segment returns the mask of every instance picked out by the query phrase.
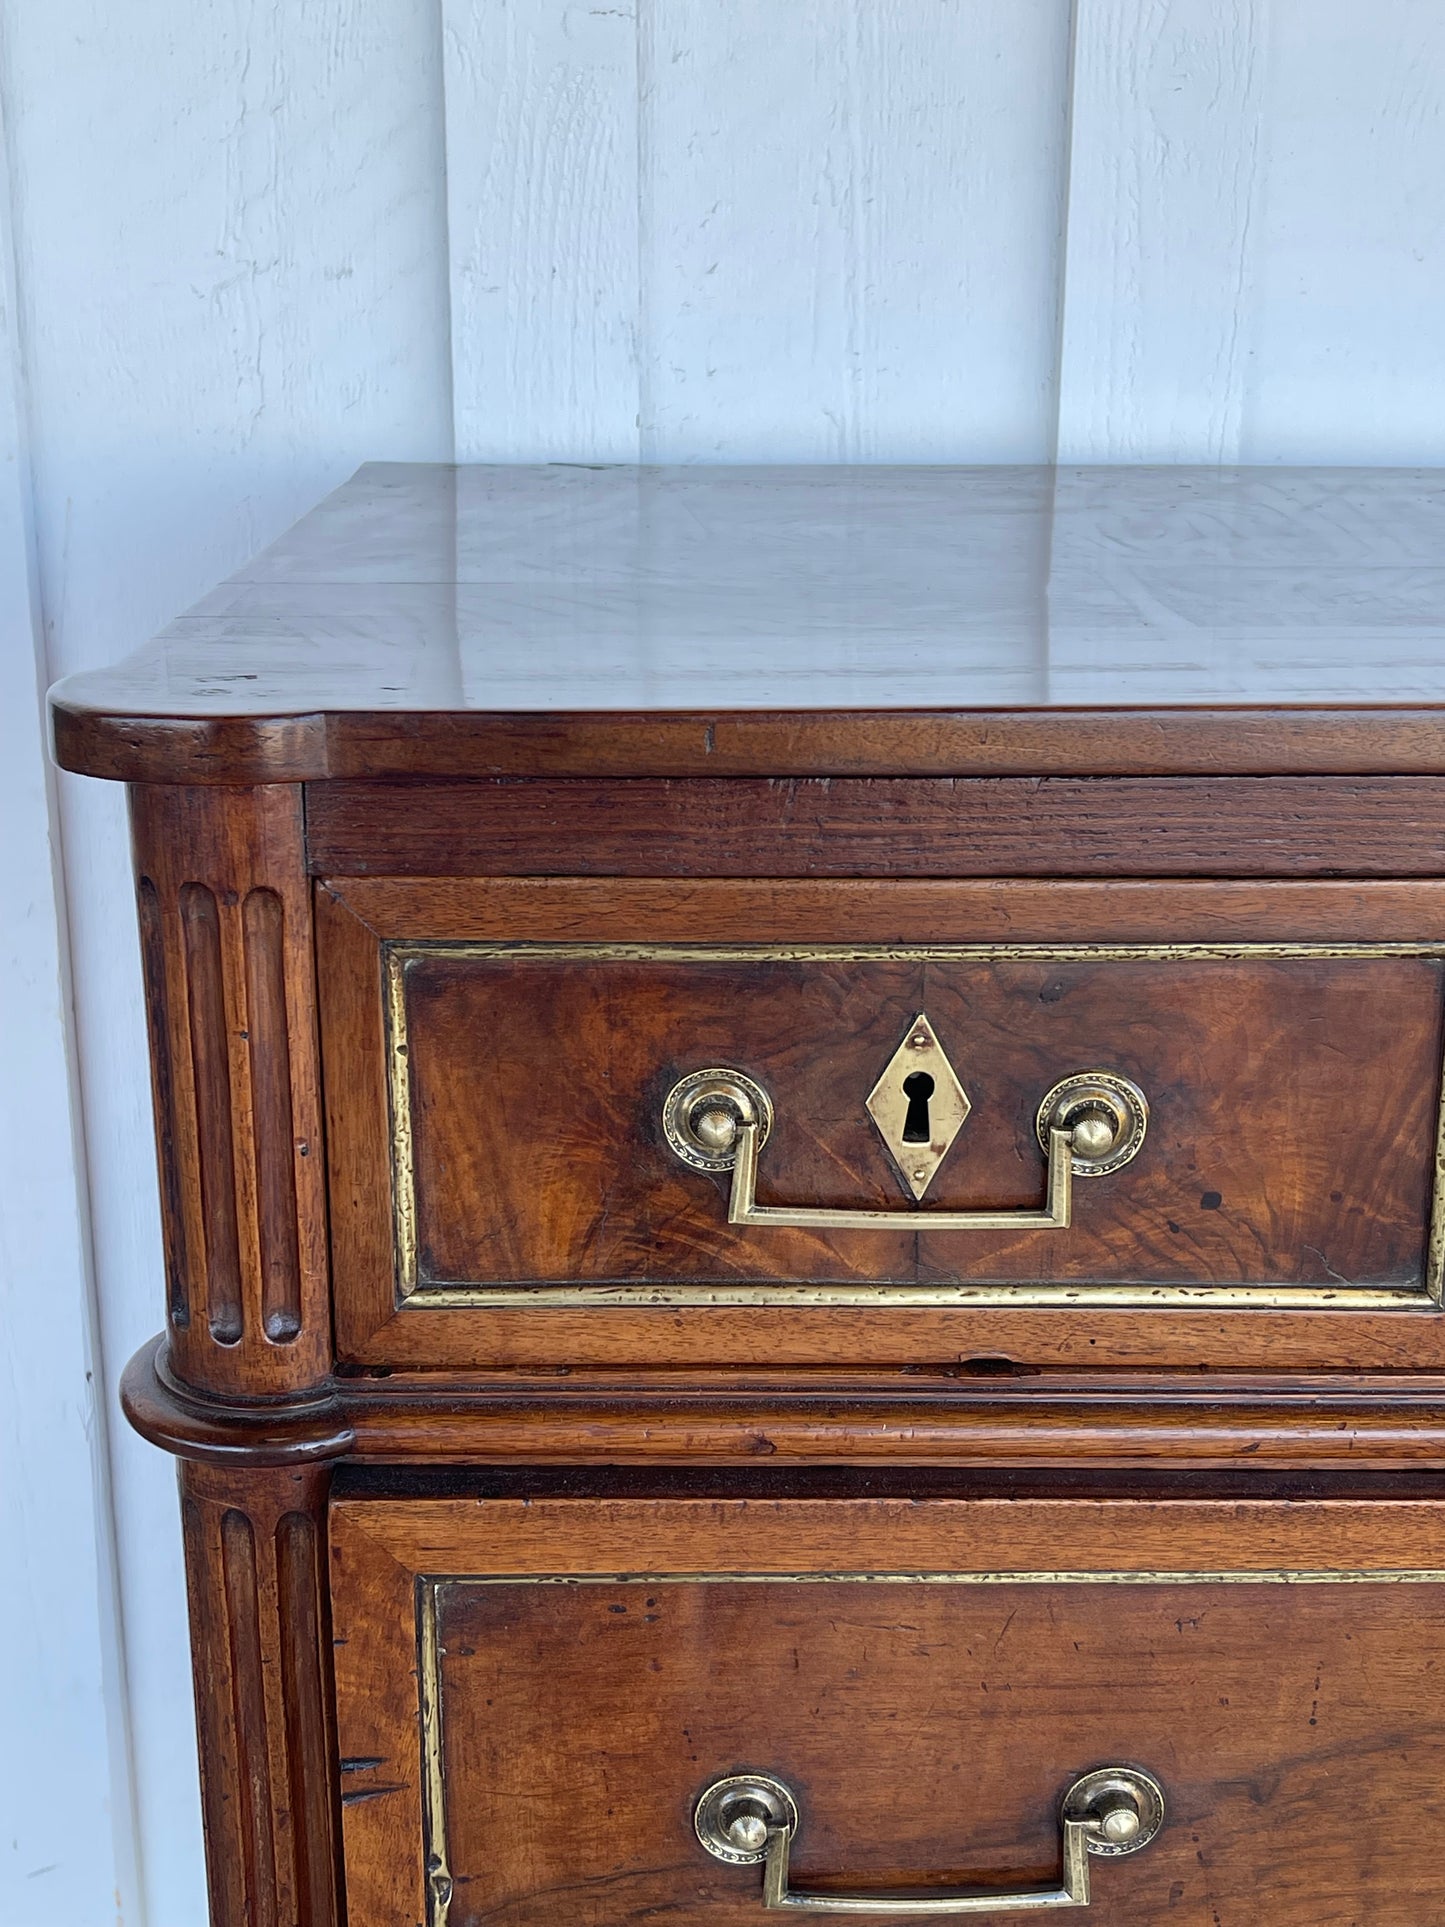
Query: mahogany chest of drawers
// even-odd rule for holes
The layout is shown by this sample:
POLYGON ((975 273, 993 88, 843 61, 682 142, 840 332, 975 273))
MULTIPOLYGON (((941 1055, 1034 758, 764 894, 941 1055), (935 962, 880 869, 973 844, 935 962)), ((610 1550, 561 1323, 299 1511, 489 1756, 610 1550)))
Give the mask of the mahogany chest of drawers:
POLYGON ((771 1909, 925 1918, 1086 1908, 1106 1927, 1427 1927, 1445 1920, 1437 1826, 1445 1820, 1445 1135, 1445 478, 1369 471, 688 470, 370 467, 129 663, 53 693, 58 759, 130 785, 165 1235, 166 1331, 126 1378, 132 1422, 179 1458, 214 1927, 741 1927, 771 1909))

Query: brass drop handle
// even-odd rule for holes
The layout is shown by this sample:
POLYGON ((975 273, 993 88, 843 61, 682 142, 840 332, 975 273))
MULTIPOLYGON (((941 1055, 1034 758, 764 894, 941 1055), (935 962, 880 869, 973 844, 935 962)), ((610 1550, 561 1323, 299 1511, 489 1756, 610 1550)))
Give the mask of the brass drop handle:
POLYGON ((868 1226, 938 1230, 1014 1230, 1067 1229, 1072 1221, 1073 1179, 1108 1175, 1129 1161, 1143 1144, 1149 1109, 1143 1093, 1130 1080, 1109 1072, 1085 1072, 1063 1079, 1046 1094, 1037 1111, 1036 1129, 1047 1158, 1044 1203, 1040 1209, 970 1210, 839 1208, 798 1205, 760 1205, 756 1198, 758 1159, 773 1125, 773 1105, 765 1090, 745 1073, 730 1069, 710 1069, 692 1073, 673 1087, 663 1107, 663 1131, 675 1154, 698 1170, 733 1172, 727 1213, 729 1224, 844 1230, 868 1226))
POLYGON ((1068 1789, 1060 1804, 1062 1864, 1059 1884, 1016 1889, 926 1890, 900 1896, 799 1890, 790 1885, 790 1849, 800 1819, 795 1798, 783 1782, 766 1773, 731 1775, 715 1782, 702 1793, 693 1812, 699 1842, 714 1857, 733 1864, 763 1864, 763 1908, 820 1911, 881 1916, 922 1916, 1056 1910, 1090 1905, 1090 1856, 1117 1858, 1148 1846, 1164 1822, 1164 1792, 1152 1775, 1132 1767, 1104 1767, 1085 1774, 1068 1789))

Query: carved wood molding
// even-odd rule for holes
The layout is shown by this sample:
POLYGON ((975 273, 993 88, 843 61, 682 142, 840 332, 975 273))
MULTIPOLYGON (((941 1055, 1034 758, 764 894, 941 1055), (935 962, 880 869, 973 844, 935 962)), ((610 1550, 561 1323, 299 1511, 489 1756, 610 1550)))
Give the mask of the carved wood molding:
POLYGON ((228 1394, 270 1394, 314 1384, 328 1371, 331 1351, 324 1175, 311 906, 305 873, 301 795, 296 789, 137 787, 131 795, 162 1196, 170 1330, 179 1368, 188 1380, 228 1394))
POLYGON ((133 1357, 122 1382, 122 1404, 131 1423, 153 1444, 192 1461, 264 1467, 324 1461, 469 1465, 832 1466, 847 1465, 1081 1469, 1259 1469, 1376 1472, 1445 1470, 1445 1404, 1437 1387, 1369 1386, 1357 1378, 1202 1378, 1090 1381, 1078 1375, 1038 1374, 1017 1385, 950 1379, 919 1385, 906 1374, 832 1374, 811 1384, 754 1383, 751 1390, 729 1374, 573 1374, 564 1381, 498 1375, 486 1384, 330 1380, 319 1395, 241 1404, 195 1393, 173 1377, 161 1337, 133 1357))
POLYGON ((412 777, 513 777, 870 776, 1317 774, 1438 774, 1445 770, 1445 735, 1439 711, 1423 704, 1380 705, 1351 716, 1325 706, 1280 714, 1265 708, 1077 710, 1056 717, 1044 712, 893 710, 834 713, 824 722, 804 711, 589 714, 345 712, 177 718, 153 715, 109 715, 62 693, 51 701, 56 756, 61 768, 128 783, 271 784, 412 777))
POLYGON ((122 1408, 135 1429, 151 1443, 191 1462, 266 1468, 328 1462, 349 1454, 356 1441, 342 1401, 327 1392, 266 1401, 230 1401, 200 1392, 178 1380, 171 1369, 174 1343, 161 1334, 135 1354, 124 1371, 120 1392, 122 1408))
POLYGON ((323 1467, 260 1471, 251 1466, 234 1482, 222 1468, 189 1464, 181 1472, 182 1509, 191 1610, 200 1761, 213 1927, 336 1927, 339 1847, 326 1561, 327 1472, 323 1467))

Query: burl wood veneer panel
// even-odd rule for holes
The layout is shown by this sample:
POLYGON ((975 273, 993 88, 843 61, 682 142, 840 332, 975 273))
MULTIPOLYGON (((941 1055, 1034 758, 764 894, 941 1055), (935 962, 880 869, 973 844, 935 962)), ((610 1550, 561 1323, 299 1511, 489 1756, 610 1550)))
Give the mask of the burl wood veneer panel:
POLYGON ((1433 957, 714 956, 617 957, 595 950, 511 954, 418 948, 398 951, 405 1009, 404 1068, 415 1239, 415 1287, 555 1283, 667 1286, 830 1282, 1225 1286, 1416 1287, 1425 1281, 1440 1066, 1442 963, 1433 957), (759 1165, 762 1202, 897 1210, 896 1228, 824 1231, 726 1224, 727 1178, 690 1170, 668 1148, 659 1121, 665 1094, 684 1073, 718 1064, 747 1072, 772 1096, 777 1116, 759 1165), (930 1210, 1037 1210, 1046 1163, 1034 1129, 1039 1102, 1059 1079, 1096 1068, 1133 1078, 1150 1098, 1150 1130, 1137 1160, 1110 1176, 1076 1182, 1074 1225, 1066 1231, 928 1230, 930 1210), (973 1106, 921 1206, 914 1204, 864 1104, 918 1011, 925 1011, 973 1106))
POLYGON ((340 1357, 365 1368, 901 1364, 933 1370, 981 1357, 1058 1367, 1422 1371, 1443 1357, 1426 1234, 1437 1116, 1441 885, 1430 883, 381 878, 329 880, 316 888, 340 1357), (994 1196, 1040 1201, 1043 1169, 1031 1108, 1064 1070, 1111 1066, 1138 1078, 1155 1107, 1143 1154, 1115 1177, 1079 1183, 1075 1230, 1032 1236, 1037 1264, 976 1232, 919 1240, 878 1301, 842 1302, 878 1282, 843 1270, 899 1256, 894 1233, 857 1233, 729 1232, 720 1182, 686 1170, 664 1151, 656 1120, 670 1076, 712 1057, 747 1068, 748 1024, 781 1120, 761 1162, 763 1200, 800 1201, 793 1179, 922 1216, 931 1203, 983 1204, 992 1142, 994 1196), (935 990, 952 1001, 937 1024, 975 1106, 923 1209, 911 1204, 861 1105, 908 1023, 935 990), (389 1064, 407 1097, 416 1082, 409 1055, 388 1051, 388 978, 409 958, 426 959, 433 1029, 417 1050, 425 1072, 411 1119, 438 1155, 420 1174, 419 1204, 462 1275, 419 1291, 398 1265, 389 1064), (1034 988, 995 1005, 982 1053, 976 1003, 945 989, 952 963, 907 980, 896 953, 971 945, 1003 960, 1034 988), (883 949, 892 1008, 874 1038, 866 1011, 833 1037, 842 963, 813 955, 841 938, 883 949), (1264 1279, 1261 1250, 1288 1265, 1296 1284, 1177 1283, 1191 1252, 1264 1279), (621 949, 616 1033, 580 1040, 602 980, 598 949, 621 949), (642 1282, 607 1283, 592 1255, 626 1247, 645 1271, 642 1282), (668 992, 653 1003, 650 946, 682 947, 668 992), (1099 1273, 1070 1282, 1067 1257, 1090 1224, 1099 1273), (777 1260, 758 1260, 749 1236, 816 1270, 778 1286, 777 1260), (1148 1260, 1125 1285, 1109 1279, 1104 1227, 1115 1249, 1148 1260), (567 1240, 581 1277, 536 1281, 567 1240), (536 1271, 498 1283, 523 1246, 536 1271), (800 1011, 821 1028, 786 1034, 800 1011), (1095 957, 1095 946, 1160 954, 1095 957), (1177 1282, 1153 1279, 1156 1252, 1177 1282), (759 944, 784 958, 732 955, 759 944))

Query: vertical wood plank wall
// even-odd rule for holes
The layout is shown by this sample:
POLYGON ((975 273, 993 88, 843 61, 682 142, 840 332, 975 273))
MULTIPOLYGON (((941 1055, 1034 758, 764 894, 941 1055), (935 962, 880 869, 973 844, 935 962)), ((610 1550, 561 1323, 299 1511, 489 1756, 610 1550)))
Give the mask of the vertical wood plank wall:
POLYGON ((138 1899, 128 1757, 129 1733, 116 1601, 105 1404, 95 1373, 95 1324, 68 1028, 65 917, 54 795, 41 720, 45 662, 27 480, 29 467, 3 107, 0 102, 0 900, 7 906, 0 927, 0 1574, 0 1735, 0 1921, 22 1923, 45 1918, 104 1921, 138 1899))
POLYGON ((1253 246, 1264 188, 1261 126, 1269 51, 1266 23, 1270 0, 1189 0, 1163 8, 1153 0, 1077 0, 1059 385, 1059 459, 1070 462, 1191 460, 1241 462, 1250 392, 1253 246))
POLYGON ((56 1860, 34 1787, 20 1787, 30 1824, 0 1839, 0 1917, 8 1927, 194 1927, 204 1908, 173 1468, 108 1418, 123 1360, 162 1320, 162 1288, 138 966, 122 798, 98 783, 44 783, 37 681, 122 655, 366 459, 1073 461, 1445 462, 1445 12, 1436 0, 624 0, 133 0, 0 1, 0 223, 15 270, 0 289, 0 809, 26 923, 0 946, 6 1068, 26 1084, 0 1180, 0 1302, 10 1378, 4 1448, 18 1457, 20 1575, 3 1602, 35 1667, 27 1704, 55 1706, 45 1767, 80 1815, 56 1860), (53 1570, 73 1558, 84 1575, 61 1599, 53 1570))
POLYGON ((770 0, 647 0, 601 9, 577 0, 443 0, 456 448, 460 459, 1249 461, 1435 462, 1445 444, 1441 346, 1445 17, 1426 0, 913 0, 799 0, 782 14, 770 0))

